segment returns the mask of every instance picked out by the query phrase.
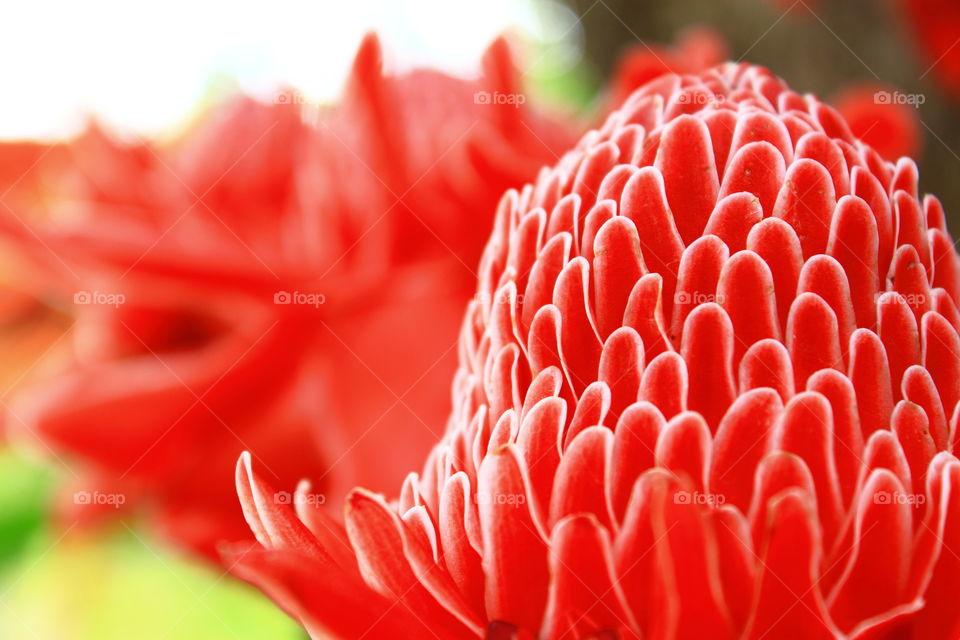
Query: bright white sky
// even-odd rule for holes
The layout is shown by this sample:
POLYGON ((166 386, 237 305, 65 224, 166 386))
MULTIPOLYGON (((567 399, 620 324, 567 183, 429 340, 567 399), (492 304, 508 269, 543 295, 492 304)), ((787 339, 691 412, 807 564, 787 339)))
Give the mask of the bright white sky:
POLYGON ((506 28, 517 28, 543 43, 560 42, 551 58, 575 62, 583 40, 574 14, 552 0, 352 0, 274 0, 258 2, 235 0, 171 0, 150 4, 127 0, 33 0, 4 2, 0 12, 0 138, 61 137, 79 129, 86 113, 92 113, 116 127, 153 135, 174 129, 211 90, 235 80, 244 90, 266 97, 283 85, 294 86, 312 101, 336 97, 362 35, 372 29, 381 34, 390 60, 403 66, 426 64, 461 74, 474 70, 480 55, 491 39, 506 28))

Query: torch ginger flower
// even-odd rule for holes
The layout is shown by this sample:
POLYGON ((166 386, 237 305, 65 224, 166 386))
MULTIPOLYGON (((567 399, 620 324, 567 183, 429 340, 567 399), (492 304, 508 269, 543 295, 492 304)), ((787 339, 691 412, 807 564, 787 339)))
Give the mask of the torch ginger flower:
POLYGON ((240 501, 261 545, 232 552, 236 573, 262 588, 318 638, 678 638, 682 639, 955 638, 960 630, 956 593, 960 569, 960 466, 955 455, 960 377, 958 261, 936 198, 917 199, 917 168, 908 158, 891 165, 854 137, 836 111, 811 96, 800 96, 763 68, 731 63, 693 76, 666 75, 646 85, 533 184, 503 196, 481 266, 479 294, 466 311, 448 429, 419 474, 410 474, 394 502, 358 488, 348 498, 345 528, 310 503, 310 487, 300 486, 295 515, 242 456, 237 477, 240 501))

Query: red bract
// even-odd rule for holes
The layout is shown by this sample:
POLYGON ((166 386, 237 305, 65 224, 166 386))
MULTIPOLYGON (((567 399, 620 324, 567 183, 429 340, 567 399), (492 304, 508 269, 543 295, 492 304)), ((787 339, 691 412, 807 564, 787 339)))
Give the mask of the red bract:
POLYGON ((429 457, 422 475, 410 474, 393 503, 360 489, 349 496, 345 529, 311 505, 309 487, 300 487, 296 518, 243 457, 237 473, 241 503, 262 546, 234 555, 239 574, 264 589, 318 637, 367 638, 954 638, 959 629, 954 587, 960 579, 960 464, 954 456, 960 376, 958 263, 936 198, 917 199, 917 168, 908 158, 891 165, 853 137, 832 107, 793 92, 762 67, 728 64, 695 76, 664 76, 640 90, 533 185, 504 195, 482 262, 479 294, 466 313, 448 432, 429 457))
POLYGON ((276 483, 287 484, 307 475, 335 496, 360 482, 388 488, 436 441, 449 406, 448 394, 436 392, 454 370, 456 337, 463 307, 476 286, 473 272, 498 198, 506 188, 524 183, 573 141, 565 129, 536 115, 523 101, 504 40, 489 48, 480 80, 468 81, 427 70, 385 75, 377 41, 369 37, 360 49, 343 99, 333 108, 306 108, 297 94, 285 94, 272 106, 241 97, 212 112, 180 140, 168 145, 122 143, 94 129, 71 146, 75 169, 60 177, 63 193, 48 213, 4 217, 6 230, 44 271, 35 289, 54 302, 76 294, 76 357, 66 369, 14 405, 15 418, 63 453, 79 474, 76 490, 124 493, 128 506, 141 499, 152 506, 179 539, 209 552, 217 540, 249 533, 234 502, 230 472, 240 451, 249 448, 276 483))

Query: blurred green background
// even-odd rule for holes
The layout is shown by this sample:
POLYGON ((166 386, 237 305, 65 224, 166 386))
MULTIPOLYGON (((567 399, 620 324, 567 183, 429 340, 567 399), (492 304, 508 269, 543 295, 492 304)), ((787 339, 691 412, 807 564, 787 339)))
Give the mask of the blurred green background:
POLYGON ((0 579, 0 638, 37 640, 114 639, 162 640, 174 639, 243 640, 252 639, 303 640, 303 631, 255 590, 167 548, 134 522, 121 521, 91 532, 62 531, 48 523, 47 515, 54 488, 54 472, 43 463, 9 451, 0 453, 0 579))

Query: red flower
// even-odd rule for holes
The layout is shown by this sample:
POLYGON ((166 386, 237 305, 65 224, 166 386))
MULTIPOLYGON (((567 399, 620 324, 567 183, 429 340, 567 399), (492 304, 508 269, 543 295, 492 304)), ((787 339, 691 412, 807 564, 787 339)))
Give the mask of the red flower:
POLYGON ((923 78, 930 74, 954 100, 960 100, 960 22, 960 6, 951 0, 904 0, 898 3, 911 28, 918 48, 923 53, 923 78))
POLYGON ((866 83, 848 87, 833 99, 834 106, 848 124, 853 135, 876 151, 884 158, 895 162, 901 156, 914 156, 918 154, 922 142, 921 126, 917 109, 918 95, 904 93, 887 86, 866 83))
POLYGON ((122 143, 94 129, 71 146, 75 167, 60 179, 64 192, 51 212, 5 219, 6 230, 44 271, 34 289, 66 306, 74 296, 76 355, 67 367, 14 405, 15 419, 84 466, 75 490, 123 493, 127 504, 148 502, 179 539, 209 552, 217 540, 250 533, 234 503, 230 472, 240 451, 249 448, 279 485, 310 475, 334 496, 361 482, 385 489, 401 480, 410 460, 423 456, 440 435, 436 426, 449 411, 448 395, 435 392, 451 376, 462 309, 475 287, 475 265, 498 198, 506 188, 524 183, 572 141, 565 129, 534 114, 522 101, 505 42, 497 41, 485 57, 483 78, 470 82, 427 70, 385 76, 377 41, 369 37, 360 49, 343 99, 333 108, 307 109, 297 94, 284 94, 271 106, 241 97, 215 110, 181 140, 165 145, 122 143))
MULTIPOLYGON (((55 344, 67 326, 61 317, 49 311, 25 285, 24 276, 25 263, 9 253, 0 254, 0 353, 4 353, 4 365, 0 373, 0 382, 4 396, 12 395, 14 390, 35 367, 38 358, 55 344)), ((44 179, 60 170, 68 162, 66 146, 61 144, 46 144, 38 142, 1 142, 0 147, 0 218, 8 216, 13 212, 41 206, 50 186, 44 179)), ((6 416, 0 416, 0 442, 4 442, 8 420, 6 416)))
POLYGON ((238 471, 238 493, 260 545, 232 555, 238 574, 262 588, 318 637, 367 638, 955 638, 960 629, 955 587, 960 577, 960 466, 955 456, 960 388, 958 263, 936 198, 917 199, 917 167, 906 158, 893 166, 856 139, 832 107, 795 93, 761 67, 728 64, 695 76, 664 76, 641 89, 536 183, 504 196, 482 262, 478 298, 467 308, 448 430, 419 475, 409 475, 394 503, 360 489, 349 496, 345 529, 311 504, 309 487, 300 487, 296 518, 243 456, 238 471))

